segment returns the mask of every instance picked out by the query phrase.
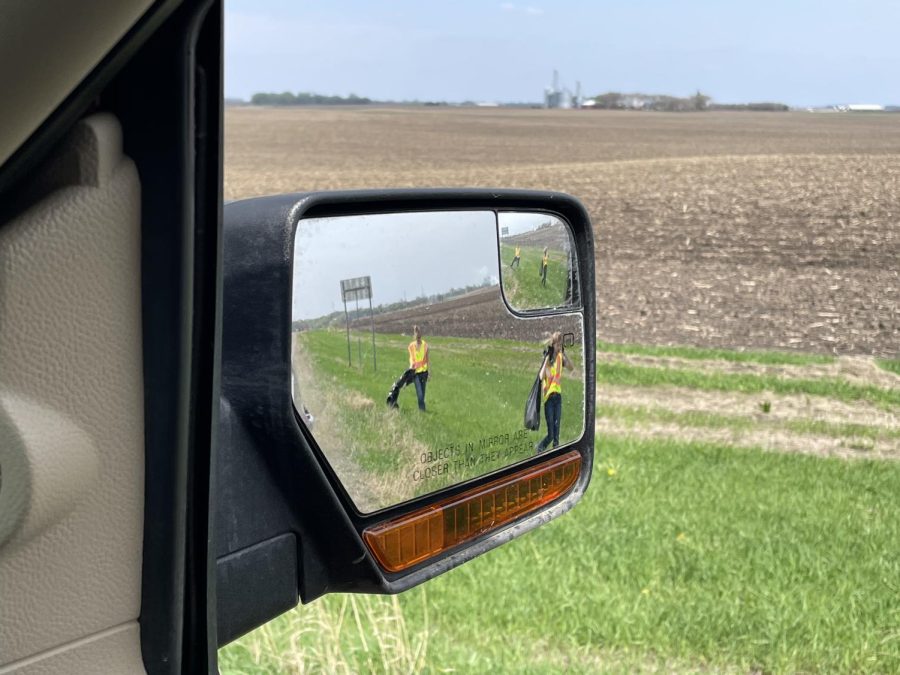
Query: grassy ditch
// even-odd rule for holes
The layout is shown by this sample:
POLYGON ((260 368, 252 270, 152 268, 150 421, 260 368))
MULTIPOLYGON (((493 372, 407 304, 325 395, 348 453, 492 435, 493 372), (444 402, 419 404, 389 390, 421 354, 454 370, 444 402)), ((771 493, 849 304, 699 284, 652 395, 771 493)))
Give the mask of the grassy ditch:
POLYGON ((900 559, 895 555, 900 538, 900 463, 847 462, 674 442, 642 442, 622 438, 602 440, 593 486, 573 513, 396 599, 350 599, 335 595, 294 611, 223 651, 222 672, 284 672, 295 659, 307 669, 328 668, 326 647, 337 653, 351 671, 407 672, 421 654, 425 671, 576 672, 701 669, 776 672, 894 672, 900 668, 900 559), (366 602, 372 616, 356 619, 348 602, 366 602), (322 620, 333 640, 326 643, 315 621, 322 620))
POLYGON ((740 363, 752 363, 762 365, 798 365, 829 364, 835 361, 834 356, 796 352, 787 352, 750 350, 742 351, 684 346, 666 346, 622 344, 598 341, 597 346, 598 352, 659 357, 672 357, 695 360, 717 360, 740 363))
MULTIPOLYGON (((755 429, 772 427, 800 442, 815 435, 896 444, 896 391, 838 378, 785 377, 764 373, 763 365, 819 366, 822 359, 762 354, 758 373, 600 363, 597 374, 605 395, 598 403, 598 419, 615 419, 621 431, 599 438, 593 484, 573 513, 398 598, 330 596, 289 613, 221 651, 223 672, 560 672, 899 672, 900 664, 900 462, 859 458, 855 461, 737 447, 727 442, 685 442, 676 433, 699 428, 733 430, 735 439, 755 429), (665 407, 665 392, 688 391, 800 394, 887 412, 856 423, 800 414, 779 416, 780 402, 767 412, 751 401, 750 409, 665 407), (616 398, 619 391, 655 391, 654 405, 626 405, 616 398), (655 424, 675 429, 669 438, 645 438, 640 433, 655 424)), ((436 377, 449 377, 445 360, 457 351, 480 369, 497 362, 509 370, 521 355, 533 354, 534 346, 485 341, 476 349, 468 340, 448 339, 434 352, 436 377), (477 354, 493 354, 486 364, 477 354)), ((624 353, 755 363, 743 355, 733 359, 703 350, 637 347, 624 353)), ((310 345, 327 377, 336 377, 341 356, 332 345, 310 345)), ((406 338, 385 336, 385 350, 404 346, 406 338)), ((407 413, 416 413, 411 391, 407 413)))
MULTIPOLYGON (((352 366, 348 366, 346 335, 336 331, 314 331, 297 335, 295 358, 303 359, 306 373, 302 386, 304 404, 318 416, 315 436, 340 475, 352 476, 348 488, 362 510, 372 510, 498 469, 534 454, 534 445, 546 435, 545 419, 537 432, 523 430, 524 405, 542 359, 541 345, 517 341, 427 337, 431 363, 426 391, 427 413, 418 411, 415 389, 411 384, 401 391, 398 410, 387 409, 385 401, 390 386, 408 366, 406 348, 411 338, 398 335, 376 334, 377 371, 373 364, 371 334, 351 334, 352 366), (429 452, 450 447, 456 450, 446 472, 423 474, 424 470, 446 462, 421 461, 429 452), (492 440, 508 436, 509 440, 496 444, 492 440)), ((568 350, 576 369, 563 374, 563 412, 559 437, 562 443, 580 438, 583 426, 583 364, 578 347, 568 350)))
POLYGON ((846 423, 837 423, 816 419, 774 419, 761 412, 753 416, 720 414, 703 411, 693 411, 678 413, 660 407, 630 406, 618 405, 614 403, 598 403, 596 411, 597 417, 613 419, 627 426, 638 428, 643 424, 656 422, 674 424, 684 427, 718 429, 727 429, 739 431, 756 430, 762 428, 774 428, 802 435, 815 434, 840 439, 863 438, 873 440, 887 440, 900 439, 900 429, 873 425, 846 423))
POLYGON ((882 369, 900 376, 900 359, 876 359, 876 362, 882 369))
POLYGON ((622 363, 601 363, 597 366, 598 383, 651 387, 669 385, 709 391, 732 391, 752 393, 772 392, 778 394, 802 394, 827 397, 841 401, 866 401, 889 411, 896 411, 900 406, 900 389, 886 389, 872 385, 861 385, 838 378, 802 379, 750 373, 736 374, 672 368, 663 368, 622 363))

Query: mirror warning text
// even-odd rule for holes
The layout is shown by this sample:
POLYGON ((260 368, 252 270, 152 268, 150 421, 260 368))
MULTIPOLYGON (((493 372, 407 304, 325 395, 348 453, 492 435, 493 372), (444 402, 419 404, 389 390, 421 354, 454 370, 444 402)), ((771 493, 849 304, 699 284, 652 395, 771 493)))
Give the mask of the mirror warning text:
POLYGON ((422 452, 419 459, 423 467, 414 469, 411 476, 414 481, 429 480, 450 473, 459 473, 467 475, 478 475, 472 470, 497 468, 533 452, 533 447, 526 430, 518 430, 512 433, 501 433, 482 437, 474 441, 466 442, 464 447, 457 442, 437 449, 422 452))

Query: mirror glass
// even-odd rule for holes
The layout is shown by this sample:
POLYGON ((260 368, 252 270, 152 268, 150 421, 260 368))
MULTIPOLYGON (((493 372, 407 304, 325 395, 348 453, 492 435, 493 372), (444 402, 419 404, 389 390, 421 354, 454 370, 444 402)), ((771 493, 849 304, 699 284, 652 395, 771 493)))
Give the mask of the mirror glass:
POLYGON ((582 316, 576 312, 523 317, 510 313, 501 291, 498 214, 491 211, 451 211, 301 219, 297 227, 294 253, 292 345, 293 395, 296 410, 359 511, 372 512, 497 470, 581 437, 584 418, 584 390, 582 316), (537 389, 539 428, 532 430, 525 425, 526 406, 540 370, 546 371, 537 389), (548 434, 547 417, 556 433, 548 434), (555 334, 555 349, 547 347, 555 334))
POLYGON ((562 219, 550 214, 523 212, 499 212, 498 219, 500 242, 501 276, 504 295, 510 306, 517 311, 527 311, 572 307, 580 304, 577 269, 574 242, 568 226, 562 219))

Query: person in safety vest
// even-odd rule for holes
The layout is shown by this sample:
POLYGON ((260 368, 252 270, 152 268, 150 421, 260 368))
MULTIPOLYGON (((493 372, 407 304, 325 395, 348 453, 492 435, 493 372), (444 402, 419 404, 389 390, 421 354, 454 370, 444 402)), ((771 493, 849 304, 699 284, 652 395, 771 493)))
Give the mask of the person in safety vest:
POLYGON ((561 332, 554 332, 545 351, 545 357, 539 374, 542 384, 542 391, 547 429, 547 436, 534 447, 537 453, 543 452, 552 441, 552 447, 556 448, 559 444, 559 438, 562 409, 562 375, 563 367, 572 369, 573 365, 569 358, 565 355, 561 332))
POLYGON ((409 363, 409 368, 414 370, 414 382, 417 396, 419 411, 426 411, 425 399, 426 385, 429 375, 429 351, 427 343, 422 337, 421 331, 418 325, 413 326, 413 332, 415 339, 408 345, 409 363))
POLYGON ((512 261, 509 266, 511 268, 515 268, 519 267, 520 263, 520 255, 521 249, 520 245, 515 247, 514 257, 512 261))
POLYGON ((549 262, 548 247, 544 247, 542 259, 541 264, 541 285, 545 287, 546 285, 548 262, 549 262))

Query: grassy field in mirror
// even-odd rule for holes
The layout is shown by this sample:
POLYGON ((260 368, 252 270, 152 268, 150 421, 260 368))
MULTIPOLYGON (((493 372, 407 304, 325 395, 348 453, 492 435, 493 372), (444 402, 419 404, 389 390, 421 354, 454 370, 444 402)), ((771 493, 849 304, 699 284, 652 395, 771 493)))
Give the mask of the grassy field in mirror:
POLYGON ((514 310, 523 311, 570 306, 574 304, 570 278, 570 253, 574 244, 567 226, 558 218, 546 214, 522 212, 500 212, 497 217, 500 236, 500 259, 501 279, 506 300, 514 310), (546 270, 543 268, 546 256, 546 270))
MULTIPOLYGON (((407 349, 411 336, 376 333, 377 372, 370 357, 371 336, 361 331, 350 333, 353 350, 361 346, 363 358, 348 366, 345 334, 338 330, 317 330, 295 333, 293 361, 304 403, 316 417, 314 436, 359 510, 368 513, 508 466, 535 455, 534 445, 546 435, 546 421, 542 418, 540 430, 532 432, 523 428, 523 413, 526 399, 543 358, 541 343, 506 339, 425 336, 430 352, 430 378, 427 385, 427 412, 418 411, 415 389, 411 384, 401 391, 396 409, 389 408, 384 401, 393 380, 408 367, 407 349)), ((561 445, 577 440, 583 432, 584 387, 582 349, 579 345, 565 350, 575 367, 563 374, 563 412, 560 430, 561 445)), ((579 317, 568 317, 569 329, 581 323, 579 317)))
POLYGON ((566 253, 558 250, 548 251, 549 261, 547 271, 546 284, 542 283, 541 269, 543 248, 520 245, 520 262, 514 267, 510 267, 515 257, 516 246, 501 242, 501 276, 505 295, 512 308, 518 310, 531 310, 558 306, 564 303, 566 297, 568 270, 566 253))

